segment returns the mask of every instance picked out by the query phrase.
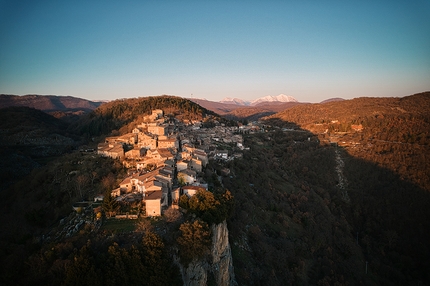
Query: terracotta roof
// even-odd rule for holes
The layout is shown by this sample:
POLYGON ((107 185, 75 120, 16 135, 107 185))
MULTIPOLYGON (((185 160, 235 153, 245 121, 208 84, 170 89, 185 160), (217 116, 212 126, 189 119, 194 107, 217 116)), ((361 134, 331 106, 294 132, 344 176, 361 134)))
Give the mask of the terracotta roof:
POLYGON ((160 200, 162 196, 162 191, 154 191, 152 192, 147 192, 145 196, 145 200, 160 200))
POLYGON ((193 152, 194 154, 195 155, 207 156, 207 155, 204 151, 196 150, 193 152))
POLYGON ((167 158, 169 157, 173 157, 172 153, 166 148, 160 148, 159 147, 158 152, 162 158, 163 157, 167 158))
POLYGON ((168 138, 166 139, 159 139, 159 141, 170 142, 174 142, 178 139, 174 138, 168 138))
POLYGON ((195 177, 197 173, 194 171, 189 169, 185 169, 181 171, 178 173, 183 173, 190 176, 194 176, 195 177))
POLYGON ((131 178, 133 177, 128 177, 124 179, 120 184, 120 185, 129 184, 131 182, 131 178))

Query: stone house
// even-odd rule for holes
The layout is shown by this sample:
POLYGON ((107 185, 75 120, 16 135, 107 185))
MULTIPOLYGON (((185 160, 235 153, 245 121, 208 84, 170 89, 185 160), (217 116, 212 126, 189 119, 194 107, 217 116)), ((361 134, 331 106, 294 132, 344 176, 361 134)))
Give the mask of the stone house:
POLYGON ((167 190, 164 188, 160 191, 150 191, 145 194, 145 198, 144 198, 146 209, 146 215, 149 216, 160 216, 162 213, 162 208, 168 206, 168 194, 167 190))
POLYGON ((158 125, 154 126, 150 125, 148 127, 148 132, 155 135, 162 136, 167 135, 166 128, 168 126, 164 125, 158 125))
POLYGON ((169 160, 165 160, 164 163, 165 166, 169 166, 169 167, 173 168, 175 167, 175 163, 174 159, 167 159, 169 160))
POLYGON ((163 187, 167 187, 170 190, 172 188, 173 180, 173 174, 167 169, 161 168, 157 170, 158 175, 157 173, 155 176, 156 180, 162 183, 163 187))
POLYGON ((174 155, 170 149, 164 148, 158 148, 157 151, 160 157, 163 161, 168 160, 173 160, 175 156, 174 155))
POLYGON ((204 168, 208 163, 208 157, 205 151, 199 149, 195 149, 193 152, 193 156, 200 160, 201 162, 201 164, 204 168))
POLYGON ((137 174, 126 178, 119 184, 120 188, 121 194, 126 193, 135 192, 144 193, 148 191, 152 191, 161 190, 163 186, 162 182, 159 182, 156 178, 157 172, 150 172, 142 175, 137 174))
POLYGON ((108 143, 120 143, 124 144, 131 145, 137 144, 138 140, 138 135, 133 133, 128 133, 120 136, 108 137, 105 138, 105 142, 108 143))
POLYGON ((141 128, 134 128, 132 131, 133 134, 138 134, 142 132, 141 128))
POLYGON ((161 191, 156 191, 152 192, 149 192, 145 198, 146 211, 146 215, 149 216, 161 216, 161 208, 162 202, 161 202, 163 197, 161 191))
POLYGON ((197 181, 197 178, 196 171, 188 169, 184 169, 186 170, 179 171, 177 177, 178 175, 178 180, 183 182, 185 184, 192 184, 197 181))
POLYGON ((157 139, 152 136, 143 133, 139 133, 138 136, 138 145, 141 147, 148 149, 156 149, 157 147, 157 139))
POLYGON ((97 152, 98 154, 106 157, 110 157, 114 159, 120 159, 124 157, 125 156, 124 151, 123 145, 120 143, 99 143, 98 146, 97 152))
POLYGON ((179 153, 179 157, 182 159, 191 159, 192 155, 192 154, 185 151, 179 153))
POLYGON ((162 118, 164 115, 164 114, 163 110, 159 109, 154 109, 156 110, 152 110, 152 114, 151 115, 156 117, 156 119, 162 118))
POLYGON ((162 158, 158 149, 150 149, 152 150, 147 150, 146 158, 150 159, 154 159, 161 160, 162 158))
POLYGON ((193 158, 190 162, 191 163, 189 165, 191 169, 196 171, 197 172, 202 172, 202 162, 201 160, 197 158, 193 158))
POLYGON ((143 157, 141 161, 136 162, 136 169, 139 170, 143 170, 148 166, 152 166, 157 168, 162 167, 166 164, 163 162, 167 161, 163 159, 155 159, 147 157, 143 157))
POLYGON ((191 197, 197 193, 197 191, 201 190, 205 190, 207 189, 201 186, 195 186, 191 185, 189 186, 183 186, 182 189, 183 194, 188 195, 186 196, 191 197))
POLYGON ((133 149, 129 150, 125 152, 125 158, 133 159, 140 158, 144 156, 146 152, 146 150, 147 149, 135 146, 134 145, 133 149))
POLYGON ((186 152, 190 154, 192 154, 194 150, 196 150, 196 148, 195 148, 190 144, 186 143, 188 144, 184 144, 182 145, 182 149, 185 153, 186 152))
POLYGON ((147 165, 147 161, 144 160, 136 162, 136 169, 139 171, 143 170, 146 166, 147 165))
POLYGON ((158 138, 158 142, 157 144, 158 148, 174 148, 178 149, 179 147, 179 142, 176 138, 162 137, 161 136, 158 138))
POLYGON ((181 171, 182 171, 188 168, 189 164, 189 161, 187 160, 181 160, 177 162, 176 167, 178 172, 181 171))

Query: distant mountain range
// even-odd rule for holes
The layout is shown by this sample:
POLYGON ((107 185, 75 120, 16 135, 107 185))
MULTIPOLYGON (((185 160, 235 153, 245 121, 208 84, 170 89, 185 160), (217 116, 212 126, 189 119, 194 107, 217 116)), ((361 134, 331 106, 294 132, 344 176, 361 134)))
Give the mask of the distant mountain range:
POLYGON ((237 98, 231 98, 227 97, 221 100, 220 103, 231 104, 239 105, 244 106, 256 106, 260 104, 273 103, 281 103, 294 102, 298 102, 294 97, 285 95, 281 94, 277 96, 267 96, 258 98, 252 101, 245 101, 241 99, 237 98))
POLYGON ((52 112, 57 111, 64 112, 77 111, 86 112, 91 111, 95 109, 104 102, 95 102, 80 98, 69 96, 43 95, 26 95, 22 96, 1 94, 0 97, 0 108, 3 108, 13 106, 23 106, 38 109, 47 112, 52 112))
MULTIPOLYGON (((237 98, 225 98, 219 102, 211 101, 205 99, 187 98, 192 101, 207 109, 227 118, 237 120, 257 120, 262 117, 271 115, 290 108, 296 105, 307 104, 299 102, 294 97, 281 94, 276 96, 264 96, 251 101, 247 101, 237 98)), ((106 102, 102 101, 92 101, 80 98, 69 96, 43 95, 24 95, 24 96, 0 94, 0 108, 15 106, 28 107, 38 109, 50 114, 57 118, 61 118, 70 122, 75 120, 81 115, 90 112, 106 102)), ((342 101, 341 97, 324 100, 322 103, 334 101, 342 101)))
POLYGON ((320 103, 324 104, 322 103, 334 102, 339 101, 343 101, 346 99, 340 98, 329 98, 331 99, 327 99, 320 102, 320 103))
POLYGON ((262 102, 255 106, 234 104, 235 103, 227 103, 210 101, 203 99, 189 98, 189 100, 194 102, 205 108, 214 112, 220 115, 229 119, 236 120, 242 120, 244 119, 253 121, 265 116, 268 116, 292 107, 296 105, 304 104, 305 103, 293 102, 262 102))
POLYGON ((218 102, 204 99, 188 98, 192 101, 207 109, 227 118, 235 120, 240 120, 244 119, 249 120, 257 120, 262 117, 271 115, 299 104, 303 104, 293 97, 282 94, 275 96, 267 96, 258 98, 252 101, 247 101, 237 98, 229 98, 227 97, 218 102))

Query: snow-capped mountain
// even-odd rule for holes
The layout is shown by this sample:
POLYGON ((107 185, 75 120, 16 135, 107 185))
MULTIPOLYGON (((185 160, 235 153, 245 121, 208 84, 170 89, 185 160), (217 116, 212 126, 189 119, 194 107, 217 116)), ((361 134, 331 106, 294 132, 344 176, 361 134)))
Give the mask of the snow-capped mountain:
POLYGON ((281 103, 294 102, 298 102, 294 97, 285 95, 281 94, 277 96, 267 96, 258 98, 252 101, 248 101, 237 98, 233 98, 227 97, 221 100, 220 103, 228 104, 232 104, 242 106, 253 106, 264 103, 281 103))
POLYGON ((230 104, 241 105, 245 105, 243 106, 249 105, 249 102, 243 100, 238 98, 231 98, 227 97, 225 98, 220 101, 221 103, 230 104))
POLYGON ((294 97, 285 95, 283 94, 281 94, 277 96, 268 96, 262 97, 252 101, 250 104, 252 106, 259 105, 257 104, 268 102, 273 103, 277 102, 281 103, 292 102, 298 102, 294 97))

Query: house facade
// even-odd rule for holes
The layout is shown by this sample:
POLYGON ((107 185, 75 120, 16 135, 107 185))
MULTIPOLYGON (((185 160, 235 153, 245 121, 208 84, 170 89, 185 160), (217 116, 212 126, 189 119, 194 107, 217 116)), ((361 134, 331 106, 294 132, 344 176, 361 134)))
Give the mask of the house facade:
POLYGON ((178 180, 183 183, 186 184, 193 184, 195 181, 196 183, 197 176, 196 172, 192 170, 188 169, 184 169, 186 170, 179 171, 178 174, 178 180))
POLYGON ((148 193, 145 199, 146 215, 149 216, 161 216, 161 205, 162 205, 161 201, 163 196, 161 191, 155 191, 157 192, 152 192, 148 193))
POLYGON ((119 143, 99 143, 98 146, 97 152, 98 154, 106 157, 110 157, 114 159, 120 159, 124 158, 125 155, 123 145, 119 143))
POLYGON ((197 191, 201 190, 205 190, 207 189, 201 186, 196 186, 190 185, 192 186, 186 186, 182 187, 183 194, 188 195, 186 196, 191 197, 197 193, 197 191))

